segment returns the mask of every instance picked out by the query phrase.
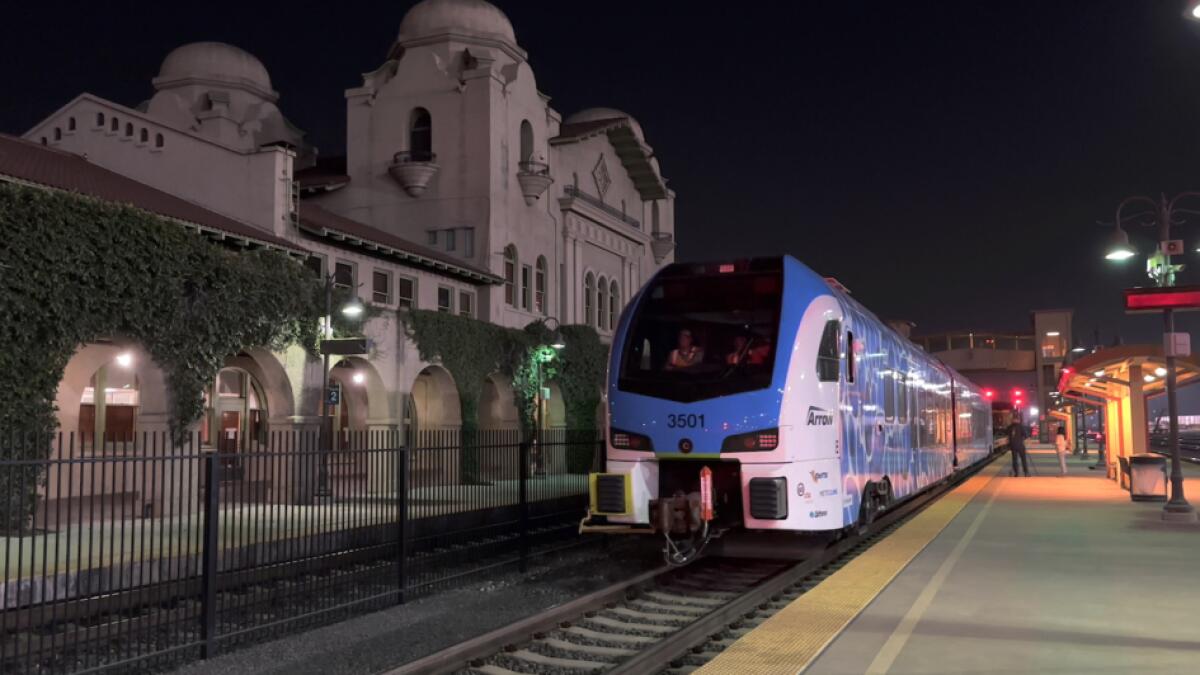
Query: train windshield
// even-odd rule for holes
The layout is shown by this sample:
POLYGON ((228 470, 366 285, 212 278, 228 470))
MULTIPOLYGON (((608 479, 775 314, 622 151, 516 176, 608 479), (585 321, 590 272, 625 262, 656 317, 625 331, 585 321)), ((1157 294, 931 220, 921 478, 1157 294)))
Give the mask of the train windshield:
POLYGON ((740 272, 658 276, 644 292, 628 329, 618 385, 620 390, 683 402, 694 401, 765 388, 770 385, 774 366, 782 292, 782 270, 740 272))

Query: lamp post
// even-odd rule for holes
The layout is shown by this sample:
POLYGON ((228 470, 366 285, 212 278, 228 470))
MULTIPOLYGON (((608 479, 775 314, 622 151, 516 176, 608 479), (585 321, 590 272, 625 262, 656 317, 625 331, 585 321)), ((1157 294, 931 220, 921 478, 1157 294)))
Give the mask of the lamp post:
MULTIPOLYGON (((323 379, 321 396, 320 439, 318 477, 316 497, 324 499, 332 496, 329 481, 328 461, 333 441, 332 419, 328 410, 333 405, 330 395, 330 353, 325 349, 320 349, 323 353, 323 379)), ((329 340, 333 337, 332 316, 332 307, 335 273, 326 273, 324 281, 324 289, 325 311, 322 342, 329 340)), ((341 309, 342 314, 350 318, 357 318, 363 314, 364 308, 357 294, 341 309)))
MULTIPOLYGON (((1120 261, 1135 256, 1136 252, 1130 244, 1128 235, 1122 227, 1124 208, 1135 203, 1149 205, 1152 209, 1127 217, 1145 227, 1157 227, 1159 247, 1147 260, 1147 273, 1157 286, 1175 286, 1175 272, 1182 271, 1183 265, 1172 265, 1172 256, 1182 251, 1182 243, 1171 240, 1171 225, 1183 223, 1176 219, 1177 214, 1200 215, 1200 212, 1179 207, 1180 201, 1186 198, 1200 197, 1200 192, 1186 191, 1169 198, 1163 193, 1158 200, 1140 195, 1131 196, 1121 201, 1116 210, 1115 227, 1105 258, 1120 261)), ((1185 498, 1178 432, 1178 414, 1176 384, 1176 356, 1172 336, 1174 332, 1174 316, 1171 307, 1163 310, 1164 334, 1164 352, 1166 363, 1166 388, 1168 401, 1169 435, 1168 445, 1171 458, 1171 495, 1163 510, 1163 521, 1194 522, 1197 517, 1194 509, 1185 498)))
POLYGON ((534 456, 535 468, 534 475, 545 475, 545 470, 542 460, 541 431, 543 424, 544 391, 543 364, 552 361, 565 346, 561 333, 558 329, 559 323, 557 319, 552 316, 538 320, 544 331, 549 331, 548 344, 539 344, 534 353, 536 385, 537 385, 533 445, 536 449, 534 456), (555 327, 549 326, 552 321, 555 327))

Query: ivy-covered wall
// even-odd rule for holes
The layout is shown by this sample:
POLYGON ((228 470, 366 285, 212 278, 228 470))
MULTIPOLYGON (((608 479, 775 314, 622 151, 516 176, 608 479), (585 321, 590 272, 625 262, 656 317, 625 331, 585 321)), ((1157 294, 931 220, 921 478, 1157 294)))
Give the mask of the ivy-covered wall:
MULTIPOLYGON (((69 359, 81 344, 101 339, 136 341, 148 352, 167 377, 171 428, 178 434, 203 415, 203 395, 228 357, 250 347, 280 348, 293 341, 314 349, 319 315, 323 312, 322 288, 298 262, 281 253, 267 250, 237 251, 215 244, 178 224, 140 210, 75 195, 0 183, 0 301, 5 310, 0 334, 0 431, 48 434, 56 428, 55 393, 69 359)), ((7 480, 0 476, 0 492, 11 499, 32 500, 29 475, 7 480)), ((49 447, 22 443, 8 449, 8 457, 45 455, 49 447)))
MULTIPOLYGON (((471 482, 478 478, 478 461, 470 440, 478 429, 479 405, 484 382, 488 376, 497 372, 511 378, 521 426, 525 431, 532 430, 537 388, 536 349, 550 340, 550 331, 540 322, 532 323, 522 330, 507 328, 479 320, 428 310, 412 310, 400 313, 409 328, 423 360, 440 363, 454 378, 459 393, 463 435, 463 481, 471 482)), ((543 365, 542 380, 558 382, 566 405, 568 429, 594 435, 596 409, 600 401, 608 350, 591 327, 574 325, 560 328, 566 345, 552 362, 543 365)), ((571 459, 570 470, 581 470, 577 463, 590 461, 591 454, 588 450, 587 459, 571 459)))

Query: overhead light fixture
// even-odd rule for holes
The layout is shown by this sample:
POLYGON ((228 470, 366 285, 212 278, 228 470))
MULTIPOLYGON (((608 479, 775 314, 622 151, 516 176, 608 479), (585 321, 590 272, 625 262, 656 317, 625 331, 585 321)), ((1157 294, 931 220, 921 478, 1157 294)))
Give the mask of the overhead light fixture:
POLYGON ((1143 378, 1145 382, 1149 383, 1155 381, 1155 377, 1156 376, 1147 374, 1143 378))
POLYGON ((1045 335, 1048 337, 1057 337, 1061 334, 1060 333, 1059 331, 1047 331, 1045 335))
POLYGON ((1110 238, 1105 257, 1106 259, 1116 261, 1122 261, 1134 256, 1136 252, 1131 245, 1129 239, 1128 235, 1121 227, 1116 227, 1110 238))
POLYGON ((1165 367, 1157 367, 1154 372, 1155 375, 1159 377, 1163 377, 1167 375, 1168 371, 1165 367))
POLYGON ((1093 373, 1093 374, 1096 378, 1100 378, 1105 376, 1105 371, 1103 370, 1098 370, 1093 373))
POLYGON ((133 355, 129 352, 124 352, 119 354, 118 354, 115 360, 118 365, 124 368, 130 368, 133 362, 133 355))

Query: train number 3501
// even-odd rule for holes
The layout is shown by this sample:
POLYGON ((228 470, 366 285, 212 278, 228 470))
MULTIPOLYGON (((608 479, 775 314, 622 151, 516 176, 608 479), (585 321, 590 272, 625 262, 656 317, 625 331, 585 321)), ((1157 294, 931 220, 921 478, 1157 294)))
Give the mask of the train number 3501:
POLYGON ((705 427, 705 418, 703 414, 668 414, 667 419, 667 424, 668 428, 688 428, 705 427))

